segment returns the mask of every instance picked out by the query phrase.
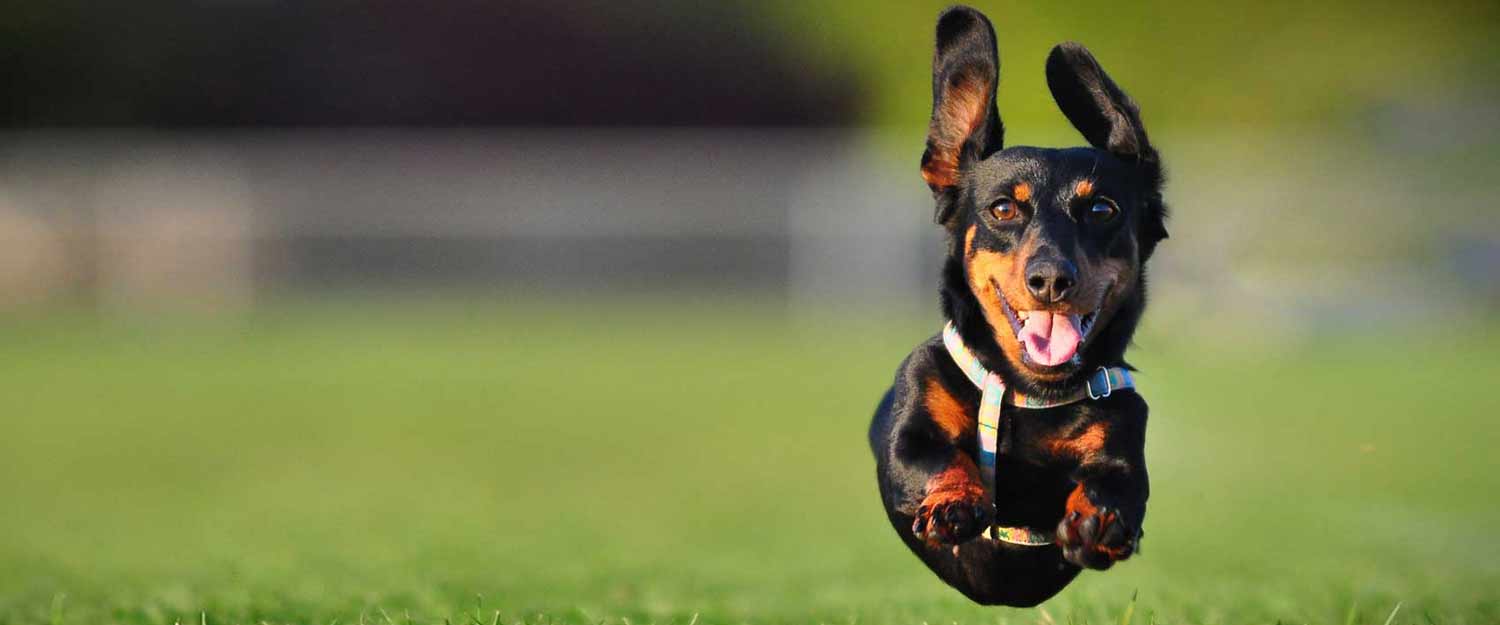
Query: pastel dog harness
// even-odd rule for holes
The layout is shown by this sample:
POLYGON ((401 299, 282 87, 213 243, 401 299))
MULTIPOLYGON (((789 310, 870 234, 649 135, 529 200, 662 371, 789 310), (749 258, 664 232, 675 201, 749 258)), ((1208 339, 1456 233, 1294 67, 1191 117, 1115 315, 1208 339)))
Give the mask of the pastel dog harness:
MULTIPOLYGON (((949 322, 943 330, 943 341, 950 355, 969 380, 982 391, 978 417, 978 462, 985 490, 993 501, 995 490, 997 450, 999 426, 1004 404, 1026 409, 1040 409, 1061 406, 1084 400, 1099 400, 1118 390, 1134 388, 1134 381, 1129 371, 1120 367, 1099 368, 1074 396, 1055 400, 1049 400, 1024 395, 1014 390, 1007 396, 1007 388, 1000 376, 986 369, 966 347, 953 323, 949 322)), ((1052 533, 1028 528, 992 526, 981 535, 985 538, 1019 545, 1038 546, 1053 544, 1052 533)))

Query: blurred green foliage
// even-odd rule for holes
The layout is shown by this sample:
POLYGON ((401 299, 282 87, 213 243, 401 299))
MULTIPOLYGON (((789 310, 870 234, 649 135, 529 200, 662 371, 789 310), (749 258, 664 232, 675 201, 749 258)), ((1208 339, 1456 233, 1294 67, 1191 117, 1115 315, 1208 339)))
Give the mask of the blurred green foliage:
MULTIPOLYGON (((1090 47, 1107 70, 1141 103, 1148 125, 1225 126, 1282 123, 1317 125, 1350 123, 1380 107, 1426 105, 1452 98, 1494 97, 1500 66, 1500 4, 1489 2, 1313 2, 1197 3, 1154 0, 1131 2, 1088 0, 1080 2, 974 2, 996 24, 1002 63, 999 93, 1001 113, 1013 129, 1063 125, 1046 90, 1042 67, 1048 51, 1058 42, 1075 39, 1090 47)), ((847 2, 774 2, 756 4, 771 30, 792 34, 788 43, 808 62, 853 66, 868 86, 862 97, 869 121, 879 125, 922 124, 931 106, 930 64, 935 16, 952 2, 921 1, 847 2)))
POLYGON ((473 623, 581 623, 1114 623, 1137 590, 1136 623, 1382 623, 1399 601, 1398 623, 1489 623, 1500 619, 1495 450, 1500 443, 1486 389, 1500 373, 1498 332, 1455 326, 1279 347, 1247 338, 1184 341, 1164 327, 1148 326, 1133 357, 1152 410, 1148 450, 1154 490, 1142 555, 1108 573, 1087 573, 1041 611, 978 608, 939 583, 895 538, 880 509, 865 433, 871 409, 906 351, 937 328, 931 319, 793 319, 775 304, 679 298, 671 302, 578 299, 506 305, 474 301, 421 305, 362 300, 273 307, 234 322, 185 318, 103 322, 89 316, 4 319, 0 337, 0 623, 473 623))

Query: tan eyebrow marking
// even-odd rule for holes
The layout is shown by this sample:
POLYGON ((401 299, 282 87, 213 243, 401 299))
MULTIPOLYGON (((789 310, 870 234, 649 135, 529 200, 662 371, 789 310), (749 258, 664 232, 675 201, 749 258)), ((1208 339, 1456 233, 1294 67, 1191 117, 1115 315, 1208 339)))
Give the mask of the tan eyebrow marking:
POLYGON ((1012 190, 1014 199, 1021 202, 1026 202, 1030 200, 1032 193, 1031 186, 1027 182, 1022 182, 1014 185, 1012 190))
POLYGON ((1076 195, 1084 197, 1091 195, 1094 190, 1094 185, 1093 181, 1086 179, 1077 182, 1075 188, 1076 195))

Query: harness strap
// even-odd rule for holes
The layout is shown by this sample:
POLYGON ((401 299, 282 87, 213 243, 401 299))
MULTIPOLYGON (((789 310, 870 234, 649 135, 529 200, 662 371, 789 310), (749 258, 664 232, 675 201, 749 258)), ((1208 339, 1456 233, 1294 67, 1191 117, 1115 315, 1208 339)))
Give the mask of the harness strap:
MULTIPOLYGON (((953 323, 949 322, 942 331, 944 344, 955 363, 982 392, 977 421, 978 439, 978 462, 984 487, 993 504, 995 485, 999 427, 1004 404, 1031 409, 1051 408, 1081 401, 1102 399, 1121 389, 1135 388, 1134 382, 1129 370, 1119 367, 1102 367, 1087 380, 1083 388, 1070 397, 1053 400, 1025 396, 1017 392, 1011 392, 1007 403, 1007 387, 999 375, 986 369, 966 347, 953 323)), ((1038 546, 1052 544, 1051 534, 1030 529, 994 526, 986 530, 985 537, 1015 544, 1038 546)))

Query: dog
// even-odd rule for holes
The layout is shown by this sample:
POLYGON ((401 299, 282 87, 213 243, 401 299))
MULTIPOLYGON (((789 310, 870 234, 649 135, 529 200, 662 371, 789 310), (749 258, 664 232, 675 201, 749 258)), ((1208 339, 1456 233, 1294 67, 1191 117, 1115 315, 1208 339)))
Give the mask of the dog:
POLYGON ((1003 146, 1004 130, 995 102, 999 63, 994 27, 981 12, 955 6, 938 16, 933 67, 933 108, 920 170, 935 200, 935 220, 946 232, 947 248, 940 288, 946 330, 917 346, 899 367, 892 386, 881 399, 868 432, 883 505, 901 540, 940 578, 979 604, 1030 607, 1056 595, 1085 568, 1102 570, 1138 552, 1149 489, 1143 448, 1148 405, 1136 391, 1124 355, 1145 306, 1145 263, 1166 236, 1162 165, 1147 137, 1136 103, 1114 83, 1087 49, 1073 42, 1055 46, 1046 62, 1047 84, 1060 110, 1091 146, 1061 149, 1003 146))

